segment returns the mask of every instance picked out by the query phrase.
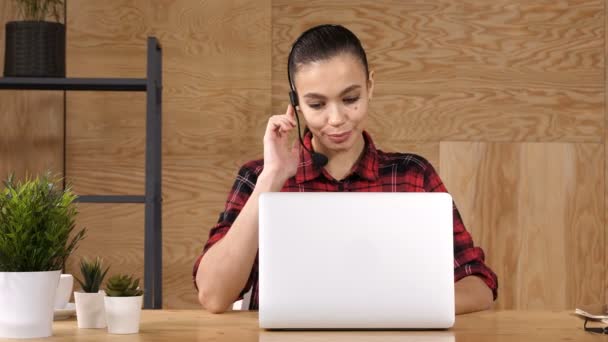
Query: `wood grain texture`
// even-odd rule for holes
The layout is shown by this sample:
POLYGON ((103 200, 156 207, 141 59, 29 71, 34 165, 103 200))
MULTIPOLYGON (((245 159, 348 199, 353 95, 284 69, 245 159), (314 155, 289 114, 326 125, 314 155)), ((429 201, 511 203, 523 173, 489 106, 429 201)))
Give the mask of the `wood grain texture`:
MULTIPOLYGON (((28 174, 34 176, 48 170, 59 177, 63 177, 63 157, 64 153, 63 140, 64 124, 63 109, 63 91, 46 92, 38 91, 24 91, 0 90, 0 179, 4 180, 12 172, 17 178, 21 178, 28 174)), ((18 19, 17 10, 12 1, 1 1, 0 6, 0 67, 4 73, 5 25, 6 22, 18 19)))
MULTIPOLYGON (((584 342, 601 340, 600 336, 586 332, 582 328, 583 320, 576 317, 570 312, 560 311, 556 312, 542 311, 538 312, 520 311, 490 311, 457 316, 454 327, 446 331, 281 331, 268 331, 259 328, 258 313, 249 311, 231 312, 220 315, 207 313, 201 310, 184 311, 172 310, 143 310, 139 333, 120 336, 121 341, 188 341, 193 340, 265 342, 315 342, 328 341, 347 342, 448 341, 499 341, 508 342, 531 341, 550 342, 559 340, 584 342)), ((76 319, 54 322, 54 336, 48 339, 54 341, 89 341, 108 340, 108 333, 103 329, 78 329, 76 319)))
POLYGON ((604 259, 605 244, 604 239, 604 151, 603 144, 442 142, 440 146, 441 175, 461 211, 465 224, 477 243, 485 250, 488 263, 499 276, 499 291, 498 308, 532 309, 573 309, 577 304, 596 303, 603 299, 604 259))
POLYGON ((73 185, 74 190, 80 194, 121 194, 144 195, 145 159, 145 119, 146 115, 145 94, 141 93, 85 92, 71 92, 66 95, 67 112, 66 119, 66 176, 73 185))
POLYGON ((379 117, 372 127, 392 139, 412 140, 491 141, 546 141, 603 143, 604 65, 604 2, 599 0, 579 1, 485 1, 477 0, 455 1, 369 1, 273 0, 273 110, 280 110, 287 99, 286 61, 291 44, 302 31, 317 24, 336 23, 345 25, 358 35, 367 51, 370 68, 376 71, 376 93, 374 97, 374 111, 379 117))
MULTIPOLYGON (((145 77, 145 41, 148 34, 158 37, 163 48, 163 274, 163 304, 165 308, 199 308, 191 278, 192 266, 220 212, 239 166, 262 155, 262 134, 265 121, 270 112, 270 1, 217 1, 203 2, 195 0, 167 1, 122 0, 107 2, 68 2, 68 56, 72 62, 68 70, 70 76, 145 77)), ((68 175, 80 192, 124 193, 143 192, 144 134, 145 105, 142 98, 117 95, 79 94, 68 98, 68 175)), ((96 243, 107 246, 108 242, 100 235, 95 238, 96 243)))
MULTIPOLYGON (((608 132, 605 128, 604 145, 604 162, 605 198, 605 204, 604 219, 608 222, 608 150, 606 147, 608 143, 608 132)), ((603 267, 604 273, 603 299, 603 303, 608 303, 608 230, 605 226, 605 233, 604 240, 606 244, 604 251, 604 263, 603 267)), ((604 42, 604 48, 605 56, 608 56, 608 40, 606 32, 608 32, 608 5, 605 3, 604 10, 605 33, 604 42)), ((605 122, 608 122, 608 108, 604 102, 604 118, 605 122)), ((604 79, 608 81, 608 69, 605 63, 604 72, 604 79)), ((605 100, 608 99, 608 88, 605 83, 605 100)))
MULTIPOLYGON (((140 283, 144 289, 146 285, 143 278, 144 252, 144 204, 95 204, 79 203, 78 208, 79 213, 76 230, 87 228, 86 237, 80 244, 77 250, 70 256, 66 265, 66 272, 72 274, 81 279, 79 264, 82 258, 86 257, 90 260, 98 256, 102 258, 105 266, 110 266, 106 280, 114 274, 125 273, 140 279, 140 283)), ((80 288, 75 281, 75 289, 80 288)))

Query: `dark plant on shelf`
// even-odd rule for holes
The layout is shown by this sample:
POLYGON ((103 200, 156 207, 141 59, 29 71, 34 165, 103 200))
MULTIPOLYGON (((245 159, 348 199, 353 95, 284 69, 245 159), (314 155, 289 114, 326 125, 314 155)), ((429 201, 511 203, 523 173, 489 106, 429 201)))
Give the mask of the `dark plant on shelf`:
POLYGON ((4 76, 11 77, 65 77, 65 52, 66 40, 65 25, 61 23, 65 5, 64 0, 13 0, 19 13, 20 20, 7 22, 5 29, 5 53, 4 76))

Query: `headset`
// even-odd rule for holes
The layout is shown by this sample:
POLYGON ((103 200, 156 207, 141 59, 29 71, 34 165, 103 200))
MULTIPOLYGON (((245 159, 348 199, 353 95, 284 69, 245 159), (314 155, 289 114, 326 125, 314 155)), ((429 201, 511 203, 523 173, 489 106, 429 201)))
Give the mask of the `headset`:
POLYGON ((291 48, 290 52, 288 56, 288 63, 287 70, 288 78, 290 89, 289 96, 292 107, 293 107, 296 118, 298 133, 298 138, 302 147, 310 153, 313 161, 313 165, 318 168, 323 167, 328 163, 328 158, 324 155, 320 153, 314 152, 305 146, 301 136, 300 123, 298 113, 299 102, 297 93, 295 87, 295 85, 292 80, 291 77, 290 67, 293 56, 294 49, 303 38, 304 37, 313 31, 326 27, 335 27, 335 25, 322 25, 313 27, 309 29, 304 32, 296 39, 291 48))

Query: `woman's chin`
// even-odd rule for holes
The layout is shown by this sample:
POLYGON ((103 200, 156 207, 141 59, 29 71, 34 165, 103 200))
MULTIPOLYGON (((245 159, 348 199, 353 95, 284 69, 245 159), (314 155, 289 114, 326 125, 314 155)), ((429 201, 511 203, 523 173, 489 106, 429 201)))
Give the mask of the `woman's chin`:
POLYGON ((333 152, 344 152, 348 151, 354 147, 354 141, 350 141, 353 139, 350 139, 346 141, 338 143, 330 140, 328 139, 329 140, 324 142, 324 149, 333 152))

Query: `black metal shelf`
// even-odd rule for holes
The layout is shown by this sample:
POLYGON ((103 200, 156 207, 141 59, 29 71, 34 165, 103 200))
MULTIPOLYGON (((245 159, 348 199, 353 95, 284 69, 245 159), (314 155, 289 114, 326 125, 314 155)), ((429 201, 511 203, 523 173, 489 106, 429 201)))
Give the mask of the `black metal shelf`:
POLYGON ((0 78, 0 89, 40 90, 59 90, 82 91, 146 91, 147 87, 147 80, 136 78, 51 78, 7 77, 5 78, 0 78))
POLYGON ((27 90, 58 90, 81 91, 139 91, 146 92, 146 134, 145 163, 145 195, 80 195, 77 201, 83 203, 145 203, 144 266, 144 309, 162 309, 162 202, 161 193, 162 179, 161 175, 162 139, 162 49, 156 37, 149 37, 147 41, 147 74, 145 79, 133 78, 44 78, 12 77, 0 78, 0 89, 27 90))
POLYGON ((143 195, 140 196, 136 195, 79 195, 75 202, 86 203, 145 203, 146 197, 143 195))

